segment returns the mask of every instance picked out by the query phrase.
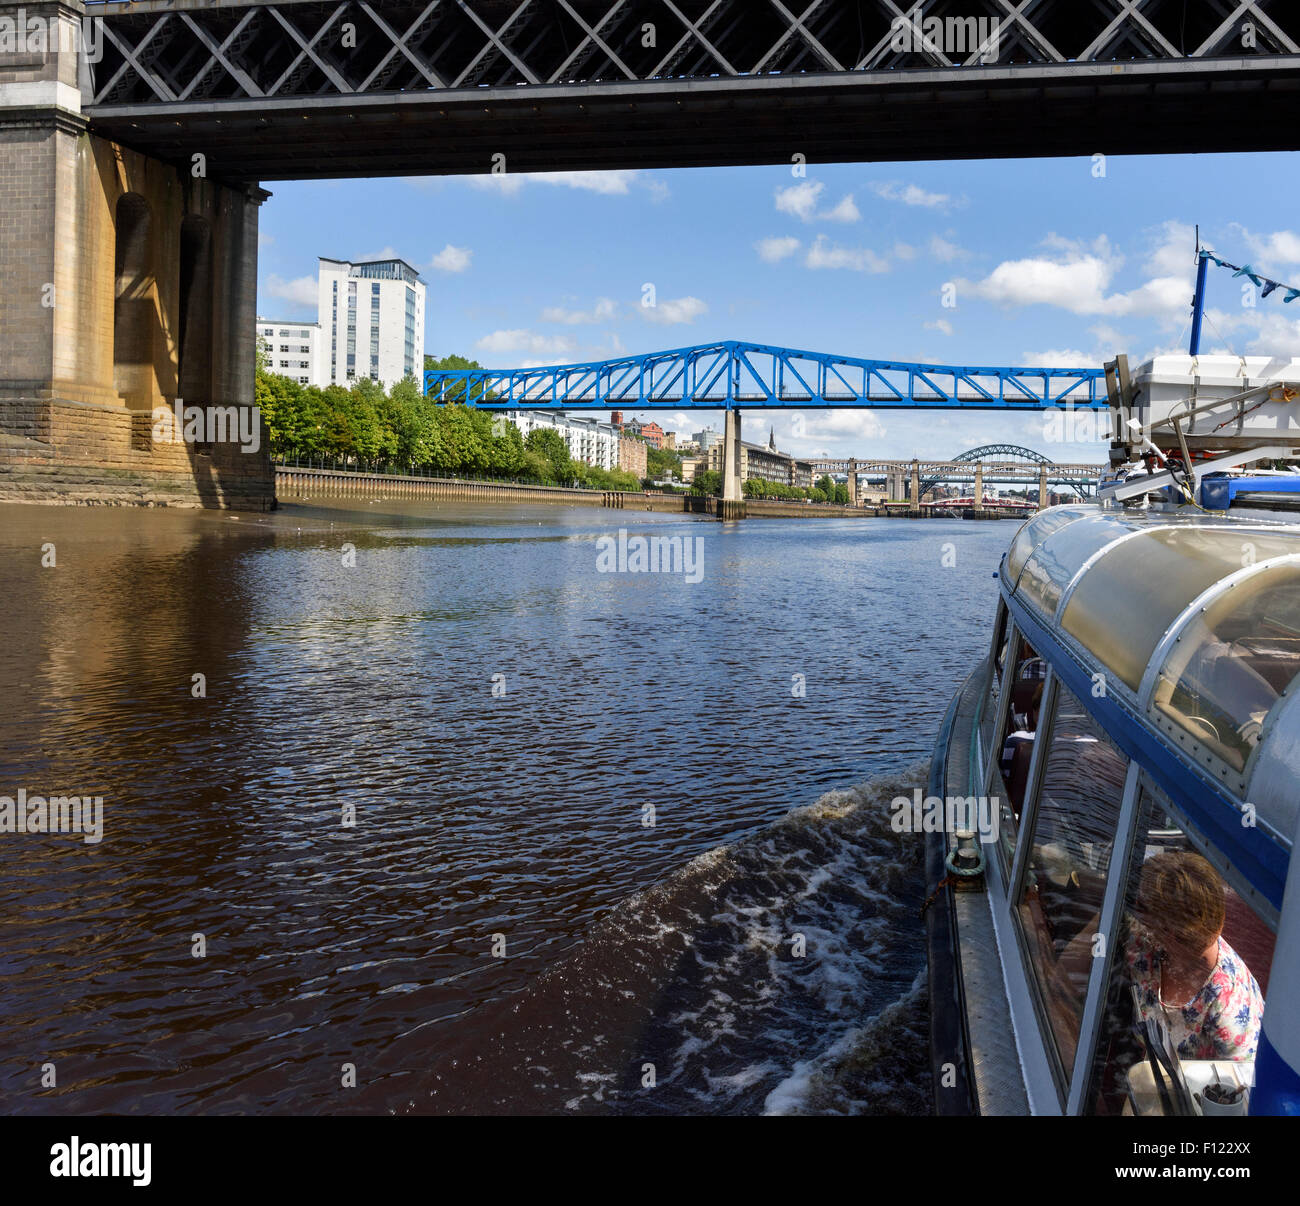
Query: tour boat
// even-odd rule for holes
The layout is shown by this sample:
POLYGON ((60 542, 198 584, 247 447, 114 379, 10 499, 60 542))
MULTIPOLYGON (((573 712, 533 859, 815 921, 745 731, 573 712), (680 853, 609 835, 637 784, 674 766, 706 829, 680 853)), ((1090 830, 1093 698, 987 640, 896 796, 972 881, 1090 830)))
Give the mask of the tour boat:
POLYGON ((1299 362, 1162 357, 1130 376, 1122 359, 1106 367, 1113 415, 1111 466, 1096 500, 1044 509, 1021 527, 998 565, 999 596, 988 653, 952 698, 938 736, 927 797, 909 818, 926 832, 934 1105, 939 1114, 1300 1115, 1300 868, 1291 860, 1300 808, 1300 532, 1295 516, 1266 506, 1291 495, 1296 475, 1285 472, 1230 489, 1260 457, 1286 461, 1300 453, 1299 362))

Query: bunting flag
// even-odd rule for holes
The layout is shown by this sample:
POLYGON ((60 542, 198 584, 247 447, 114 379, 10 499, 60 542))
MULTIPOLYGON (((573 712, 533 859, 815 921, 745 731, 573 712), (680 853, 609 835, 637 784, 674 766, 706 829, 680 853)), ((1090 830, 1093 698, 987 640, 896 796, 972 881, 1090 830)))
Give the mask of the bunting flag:
POLYGON ((1267 298, 1271 293, 1279 288, 1285 290, 1284 303, 1290 303, 1300 296, 1300 289, 1262 276, 1253 269, 1251 265, 1238 266, 1228 262, 1205 250, 1201 254, 1219 267, 1232 269, 1234 278, 1244 276, 1250 279, 1255 286, 1261 288, 1261 297, 1267 298))

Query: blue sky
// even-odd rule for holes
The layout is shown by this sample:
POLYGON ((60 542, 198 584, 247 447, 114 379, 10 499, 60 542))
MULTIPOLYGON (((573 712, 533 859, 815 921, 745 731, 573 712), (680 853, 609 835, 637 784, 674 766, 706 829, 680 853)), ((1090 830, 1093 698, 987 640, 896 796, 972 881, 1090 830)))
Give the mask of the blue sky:
MULTIPOLYGON (((1185 350, 1194 270, 1193 223, 1220 256, 1286 282, 1300 281, 1300 235, 1295 215, 1300 157, 1257 154, 808 166, 800 177, 793 166, 268 184, 274 196, 262 210, 259 312, 269 317, 314 318, 316 257, 355 259, 397 254, 419 269, 428 284, 427 351, 463 354, 495 368, 571 362, 732 339, 866 357, 958 364, 1094 365, 1122 350, 1138 362, 1160 351, 1185 350), (641 305, 645 285, 654 285, 656 306, 641 305), (956 305, 943 306, 945 284, 956 305)), ((800 423, 793 412, 749 412, 744 437, 765 440, 772 424, 781 448, 803 455, 951 456, 983 443, 1011 441, 1065 460, 1102 460, 1103 447, 1051 444, 1039 415, 810 409, 800 423)), ((1237 279, 1212 271, 1204 352, 1300 354, 1300 302, 1284 307, 1279 292, 1251 307, 1237 279)), ((667 428, 689 431, 719 419, 717 412, 654 415, 667 428)))

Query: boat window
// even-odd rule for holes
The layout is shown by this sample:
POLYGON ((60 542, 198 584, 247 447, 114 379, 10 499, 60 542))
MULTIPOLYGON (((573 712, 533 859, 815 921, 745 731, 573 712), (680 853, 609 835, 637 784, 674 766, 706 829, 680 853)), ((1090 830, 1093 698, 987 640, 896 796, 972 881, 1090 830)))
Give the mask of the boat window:
POLYGON ((1037 546, 1045 540, 1048 535, 1062 527, 1086 516, 1095 514, 1095 510, 1085 510, 1075 507, 1050 508, 1023 525, 1013 540, 1007 555, 1007 572, 1010 583, 1015 584, 1027 560, 1037 546))
POLYGON ((980 721, 981 747, 987 764, 988 752, 992 749, 1003 680, 1010 651, 1011 636, 1008 621, 1008 613, 1005 603, 1000 600, 992 645, 992 660, 990 668, 988 689, 983 705, 980 721))
POLYGON ((1004 866, 1009 870, 1013 862, 1017 832, 1028 785, 1032 752, 1039 721, 1047 670, 1046 662, 1029 643, 1017 633, 1014 662, 1008 682, 1009 708, 999 760, 1000 796, 999 846, 1004 858, 1004 866))
POLYGON ((1088 558, 1112 542, 1133 532, 1133 527, 1122 516, 1103 514, 1080 520, 1053 531, 1035 550, 1026 563, 1016 587, 1017 593, 1044 616, 1049 618, 1054 617, 1065 589, 1088 558))
POLYGON ((1192 738, 1194 752, 1206 751, 1240 773, 1259 740, 1264 719, 1300 670, 1300 566, 1286 565, 1259 572, 1228 589, 1188 623, 1161 669, 1151 706, 1192 738))
POLYGON ((1124 684, 1136 693, 1149 660, 1162 636, 1193 600, 1210 586, 1244 567, 1249 557, 1259 561, 1296 550, 1294 537, 1254 530, 1223 528, 1156 529, 1124 542, 1105 554, 1083 575, 1062 614, 1062 628, 1077 639, 1124 684))
POLYGON ((1246 1113, 1275 935, 1189 841, 1162 795, 1145 782, 1139 800, 1139 829, 1127 881, 1085 1108, 1096 1114, 1246 1113))
POLYGON ((1024 886, 1018 910, 1031 982, 1035 983, 1052 1049, 1059 1059, 1057 1071, 1063 1093, 1076 1050, 1088 978, 1088 960, 1066 959, 1067 952, 1090 951, 1122 802, 1128 762, 1073 694, 1059 686, 1035 813, 1024 886))

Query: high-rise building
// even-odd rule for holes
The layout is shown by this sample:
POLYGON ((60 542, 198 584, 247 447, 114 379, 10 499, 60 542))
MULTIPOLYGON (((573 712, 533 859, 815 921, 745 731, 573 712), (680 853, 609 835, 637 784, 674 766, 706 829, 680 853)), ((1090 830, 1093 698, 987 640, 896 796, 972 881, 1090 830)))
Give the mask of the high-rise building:
POLYGON ((415 269, 401 259, 380 260, 355 263, 321 257, 319 272, 319 315, 324 357, 324 383, 348 386, 367 377, 389 388, 409 375, 421 379, 424 365, 424 325, 426 286, 415 269))

